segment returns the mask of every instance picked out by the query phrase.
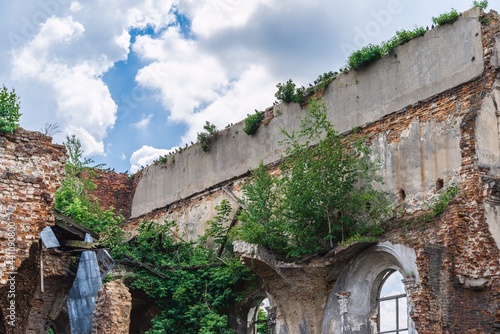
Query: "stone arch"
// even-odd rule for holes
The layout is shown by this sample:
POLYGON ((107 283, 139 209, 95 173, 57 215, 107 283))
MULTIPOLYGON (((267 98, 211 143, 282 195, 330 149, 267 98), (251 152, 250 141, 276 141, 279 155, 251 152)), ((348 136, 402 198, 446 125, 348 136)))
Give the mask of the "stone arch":
MULTIPOLYGON (((323 324, 323 332, 337 334, 351 332, 367 334, 372 333, 373 319, 376 315, 378 294, 385 275, 390 271, 399 271, 404 278, 412 278, 413 282, 418 282, 419 278, 416 263, 416 256, 414 250, 402 245, 385 242, 376 245, 366 250, 346 265, 344 270, 339 275, 328 298, 323 324)), ((412 320, 410 328, 414 328, 412 320)), ((411 291, 406 290, 409 296, 411 291)))
POLYGON ((231 326, 235 331, 236 333, 249 334, 253 334, 254 332, 255 325, 253 322, 262 300, 269 297, 263 287, 259 287, 261 288, 256 289, 246 296, 242 302, 236 304, 233 308, 230 317, 231 326))
POLYGON ((154 300, 141 290, 128 288, 131 295, 132 301, 132 307, 130 317, 130 333, 134 333, 141 334, 146 332, 152 325, 151 321, 155 316, 160 314, 161 310, 157 307, 154 300))

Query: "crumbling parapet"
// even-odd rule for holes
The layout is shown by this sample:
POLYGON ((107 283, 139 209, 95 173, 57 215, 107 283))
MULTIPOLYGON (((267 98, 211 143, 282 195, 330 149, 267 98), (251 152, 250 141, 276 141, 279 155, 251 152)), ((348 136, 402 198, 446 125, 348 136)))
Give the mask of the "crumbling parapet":
POLYGON ((44 227, 54 224, 53 206, 55 194, 65 175, 66 150, 63 145, 53 144, 51 138, 40 133, 27 131, 19 127, 13 134, 0 134, 0 308, 3 316, 1 321, 7 333, 42 332, 47 331, 51 316, 56 317, 60 310, 61 302, 71 285, 68 269, 69 259, 65 256, 54 256, 50 255, 40 258, 39 236, 44 227), (41 288, 42 276, 45 280, 45 293, 41 288), (47 271, 40 271, 42 263, 47 271))
POLYGON ((38 132, 31 132, 19 128, 12 134, 0 134, 0 284, 6 284, 9 273, 16 272, 23 260, 29 256, 30 246, 38 242, 40 232, 45 227, 54 224, 53 205, 56 190, 60 185, 65 175, 64 165, 66 160, 65 149, 63 145, 52 144, 51 138, 38 132))

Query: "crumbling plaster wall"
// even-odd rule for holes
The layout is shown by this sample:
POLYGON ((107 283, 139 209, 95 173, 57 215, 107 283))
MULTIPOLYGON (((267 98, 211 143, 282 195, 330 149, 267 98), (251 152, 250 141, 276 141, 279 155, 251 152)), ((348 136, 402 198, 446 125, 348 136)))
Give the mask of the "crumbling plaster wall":
MULTIPOLYGON (((419 333, 495 332, 500 330, 499 246, 500 242, 500 189, 499 100, 500 32, 497 13, 489 13, 490 25, 480 25, 479 10, 474 9, 464 14, 457 23, 427 32, 425 36, 412 41, 366 69, 341 75, 326 90, 323 99, 328 106, 329 116, 339 131, 351 136, 352 127, 358 127, 357 135, 367 136, 375 156, 382 162, 381 173, 385 182, 382 188, 399 197, 399 206, 409 215, 389 228, 384 238, 392 245, 403 245, 412 258, 390 268, 401 270, 410 267, 415 271, 415 286, 408 292, 413 305, 411 316, 419 333), (440 188, 456 184, 460 193, 450 204, 444 214, 430 221, 421 215, 440 188)), ((175 160, 145 168, 132 203, 131 228, 143 219, 153 220, 174 219, 182 226, 187 237, 193 239, 204 231, 206 220, 213 217, 215 204, 225 198, 238 207, 227 190, 241 197, 241 183, 261 160, 268 164, 278 163, 284 149, 277 144, 280 138, 277 129, 284 127, 290 131, 296 129, 303 112, 297 104, 275 106, 270 112, 272 119, 251 138, 242 133, 243 123, 223 131, 211 146, 210 153, 203 153, 197 145, 175 156, 175 160)), ((334 291, 343 291, 341 278, 365 256, 353 256, 350 263, 326 260, 322 270, 317 258, 294 269, 312 280, 293 278, 242 249, 244 261, 261 276, 272 301, 277 304, 277 323, 280 333, 325 333, 338 327, 340 316, 333 299, 334 291), (315 299, 299 298, 301 290, 316 292, 315 299), (334 272, 320 280, 315 274, 326 268, 334 272), (324 318, 318 327, 318 312, 324 318), (308 314, 307 310, 314 310, 315 315, 308 314)), ((369 319, 365 317, 365 328, 356 329, 364 312, 354 309, 347 317, 352 333, 369 333, 369 319)))
MULTIPOLYGON (((484 65, 479 11, 475 9, 464 14, 460 20, 452 25, 429 31, 424 37, 418 38, 396 49, 392 53, 363 70, 342 74, 326 89, 323 99, 328 108, 330 118, 339 132, 345 132, 357 127, 362 127, 419 101, 473 79, 482 74, 484 65)), ((209 153, 204 153, 198 145, 193 146, 175 156, 175 163, 155 164, 146 168, 137 186, 132 203, 131 218, 139 217, 183 199, 205 191, 217 185, 242 176, 262 161, 266 164, 277 162, 283 153, 283 148, 279 143, 282 138, 281 127, 290 131, 297 129, 303 110, 296 104, 274 106, 273 113, 274 117, 267 126, 261 126, 255 136, 247 136, 243 131, 244 123, 242 122, 222 131, 211 144, 209 153)), ((412 179, 414 175, 405 170, 399 170, 401 177, 412 179)), ((387 179, 391 190, 397 190, 391 179, 387 179)), ((454 168, 453 161, 447 166, 442 167, 448 170, 454 168)))

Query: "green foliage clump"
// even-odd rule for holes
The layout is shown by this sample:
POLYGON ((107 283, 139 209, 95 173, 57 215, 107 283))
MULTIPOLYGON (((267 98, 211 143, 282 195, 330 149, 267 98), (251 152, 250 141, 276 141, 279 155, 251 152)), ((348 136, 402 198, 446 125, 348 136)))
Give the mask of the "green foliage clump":
POLYGON ((203 151, 206 153, 210 150, 210 143, 217 134, 218 133, 217 129, 215 125, 207 121, 206 122, 203 128, 206 130, 197 134, 197 139, 201 146, 203 151))
POLYGON ((83 158, 83 153, 80 141, 74 136, 67 136, 65 144, 67 149, 68 157, 66 164, 66 176, 62 183, 60 188, 56 191, 55 204, 55 208, 77 222, 98 233, 102 234, 99 243, 107 247, 114 247, 120 245, 123 241, 123 232, 122 227, 124 220, 122 216, 115 213, 113 209, 103 210, 100 206, 98 200, 91 194, 96 186, 91 180, 94 175, 93 170, 89 165, 93 163, 93 159, 83 158))
POLYGON ((381 46, 377 45, 370 44, 366 46, 359 50, 355 51, 349 56, 348 61, 348 68, 352 70, 358 70, 364 67, 370 63, 376 60, 381 58, 384 54, 384 50, 381 46))
POLYGON ((319 75, 317 79, 315 80, 313 88, 321 90, 324 90, 329 84, 335 80, 337 73, 335 73, 331 71, 327 72, 319 75))
POLYGON ((448 206, 451 200, 457 196, 458 192, 458 186, 455 184, 448 186, 441 189, 437 198, 433 202, 430 206, 433 216, 437 216, 442 214, 448 206))
POLYGON ((358 70, 367 66, 367 65, 389 53, 395 48, 408 42, 413 39, 425 35, 426 29, 422 27, 416 27, 412 30, 404 30, 396 31, 396 35, 387 41, 382 43, 379 45, 373 45, 371 44, 363 48, 352 53, 349 57, 347 63, 347 70, 358 70))
POLYGON ((257 315, 256 332, 258 334, 267 334, 267 326, 266 321, 267 323, 267 313, 263 310, 260 308, 259 307, 257 315))
POLYGON ((478 1, 474 0, 472 4, 473 4, 473 7, 479 8, 483 10, 485 10, 488 6, 488 1, 486 0, 478 1))
POLYGON ((161 163, 167 163, 168 161, 168 155, 163 155, 161 156, 160 156, 152 162, 154 163, 152 164, 161 163))
POLYGON ((218 213, 212 222, 208 234, 195 243, 188 243, 175 233, 177 228, 175 222, 166 222, 162 225, 148 222, 142 223, 138 230, 139 234, 122 248, 121 258, 131 263, 140 263, 144 266, 138 266, 130 280, 130 285, 143 291, 155 300, 162 313, 152 320, 152 327, 148 330, 147 334, 184 333, 188 334, 203 333, 213 333, 234 334, 229 324, 229 316, 232 305, 242 300, 247 291, 243 287, 251 287, 256 278, 239 260, 230 250, 226 249, 223 253, 217 254, 214 247, 207 246, 208 237, 219 247, 226 242, 225 235, 227 228, 222 226, 229 220, 230 207, 227 201, 216 207, 218 213), (152 269, 147 271, 144 265, 152 269))
POLYGON ((330 71, 319 75, 317 79, 314 81, 314 85, 310 84, 308 88, 303 87, 305 86, 297 87, 296 85, 290 78, 285 84, 279 83, 277 85, 278 90, 275 95, 279 102, 284 103, 289 103, 293 102, 301 104, 305 103, 309 99, 316 93, 324 91, 324 90, 330 83, 334 81, 338 73, 330 71))
POLYGON ((264 118, 264 112, 262 112, 255 110, 255 114, 250 115, 249 114, 245 120, 245 126, 243 130, 246 134, 251 135, 255 134, 260 125, 260 124, 264 118))
POLYGON ((291 258, 326 250, 358 233, 362 235, 371 235, 382 232, 378 224, 390 208, 384 194, 374 189, 371 184, 381 181, 373 175, 378 165, 370 158, 369 148, 359 139, 350 141, 340 136, 327 119, 325 105, 314 100, 308 105, 308 114, 302 122, 300 131, 291 134, 284 132, 287 159, 281 164, 281 177, 270 175, 262 163, 252 174, 252 180, 243 187, 246 209, 239 216, 242 225, 234 232, 238 238, 251 243, 258 244, 291 258))
POLYGON ((396 31, 396 35, 392 38, 383 44, 384 54, 388 53, 397 47, 404 44, 417 37, 424 36, 426 29, 423 27, 416 27, 412 30, 404 30, 396 31))
POLYGON ((19 120, 21 115, 20 110, 20 104, 19 99, 16 94, 14 88, 10 93, 4 85, 0 91, 0 132, 13 133, 15 129, 19 128, 19 120))
POLYGON ((460 18, 460 13, 459 13, 454 9, 452 8, 450 12, 444 13, 436 17, 432 17, 432 22, 436 25, 440 25, 451 24, 458 20, 459 16, 460 18))
POLYGON ((289 103, 293 102, 300 103, 304 102, 305 98, 304 95, 305 88, 301 87, 302 88, 297 88, 295 83, 290 79, 285 83, 278 83, 276 86, 278 89, 274 96, 281 102, 284 103, 289 103))

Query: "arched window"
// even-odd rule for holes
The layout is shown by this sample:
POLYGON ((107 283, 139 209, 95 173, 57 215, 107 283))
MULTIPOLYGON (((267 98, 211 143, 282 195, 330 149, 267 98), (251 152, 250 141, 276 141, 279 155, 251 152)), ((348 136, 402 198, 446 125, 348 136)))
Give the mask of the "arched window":
POLYGON ((408 317, 408 304, 407 297, 404 285, 402 281, 404 277, 397 271, 389 271, 385 273, 379 289, 378 300, 378 334, 385 334, 393 333, 400 334, 409 334, 408 317))

